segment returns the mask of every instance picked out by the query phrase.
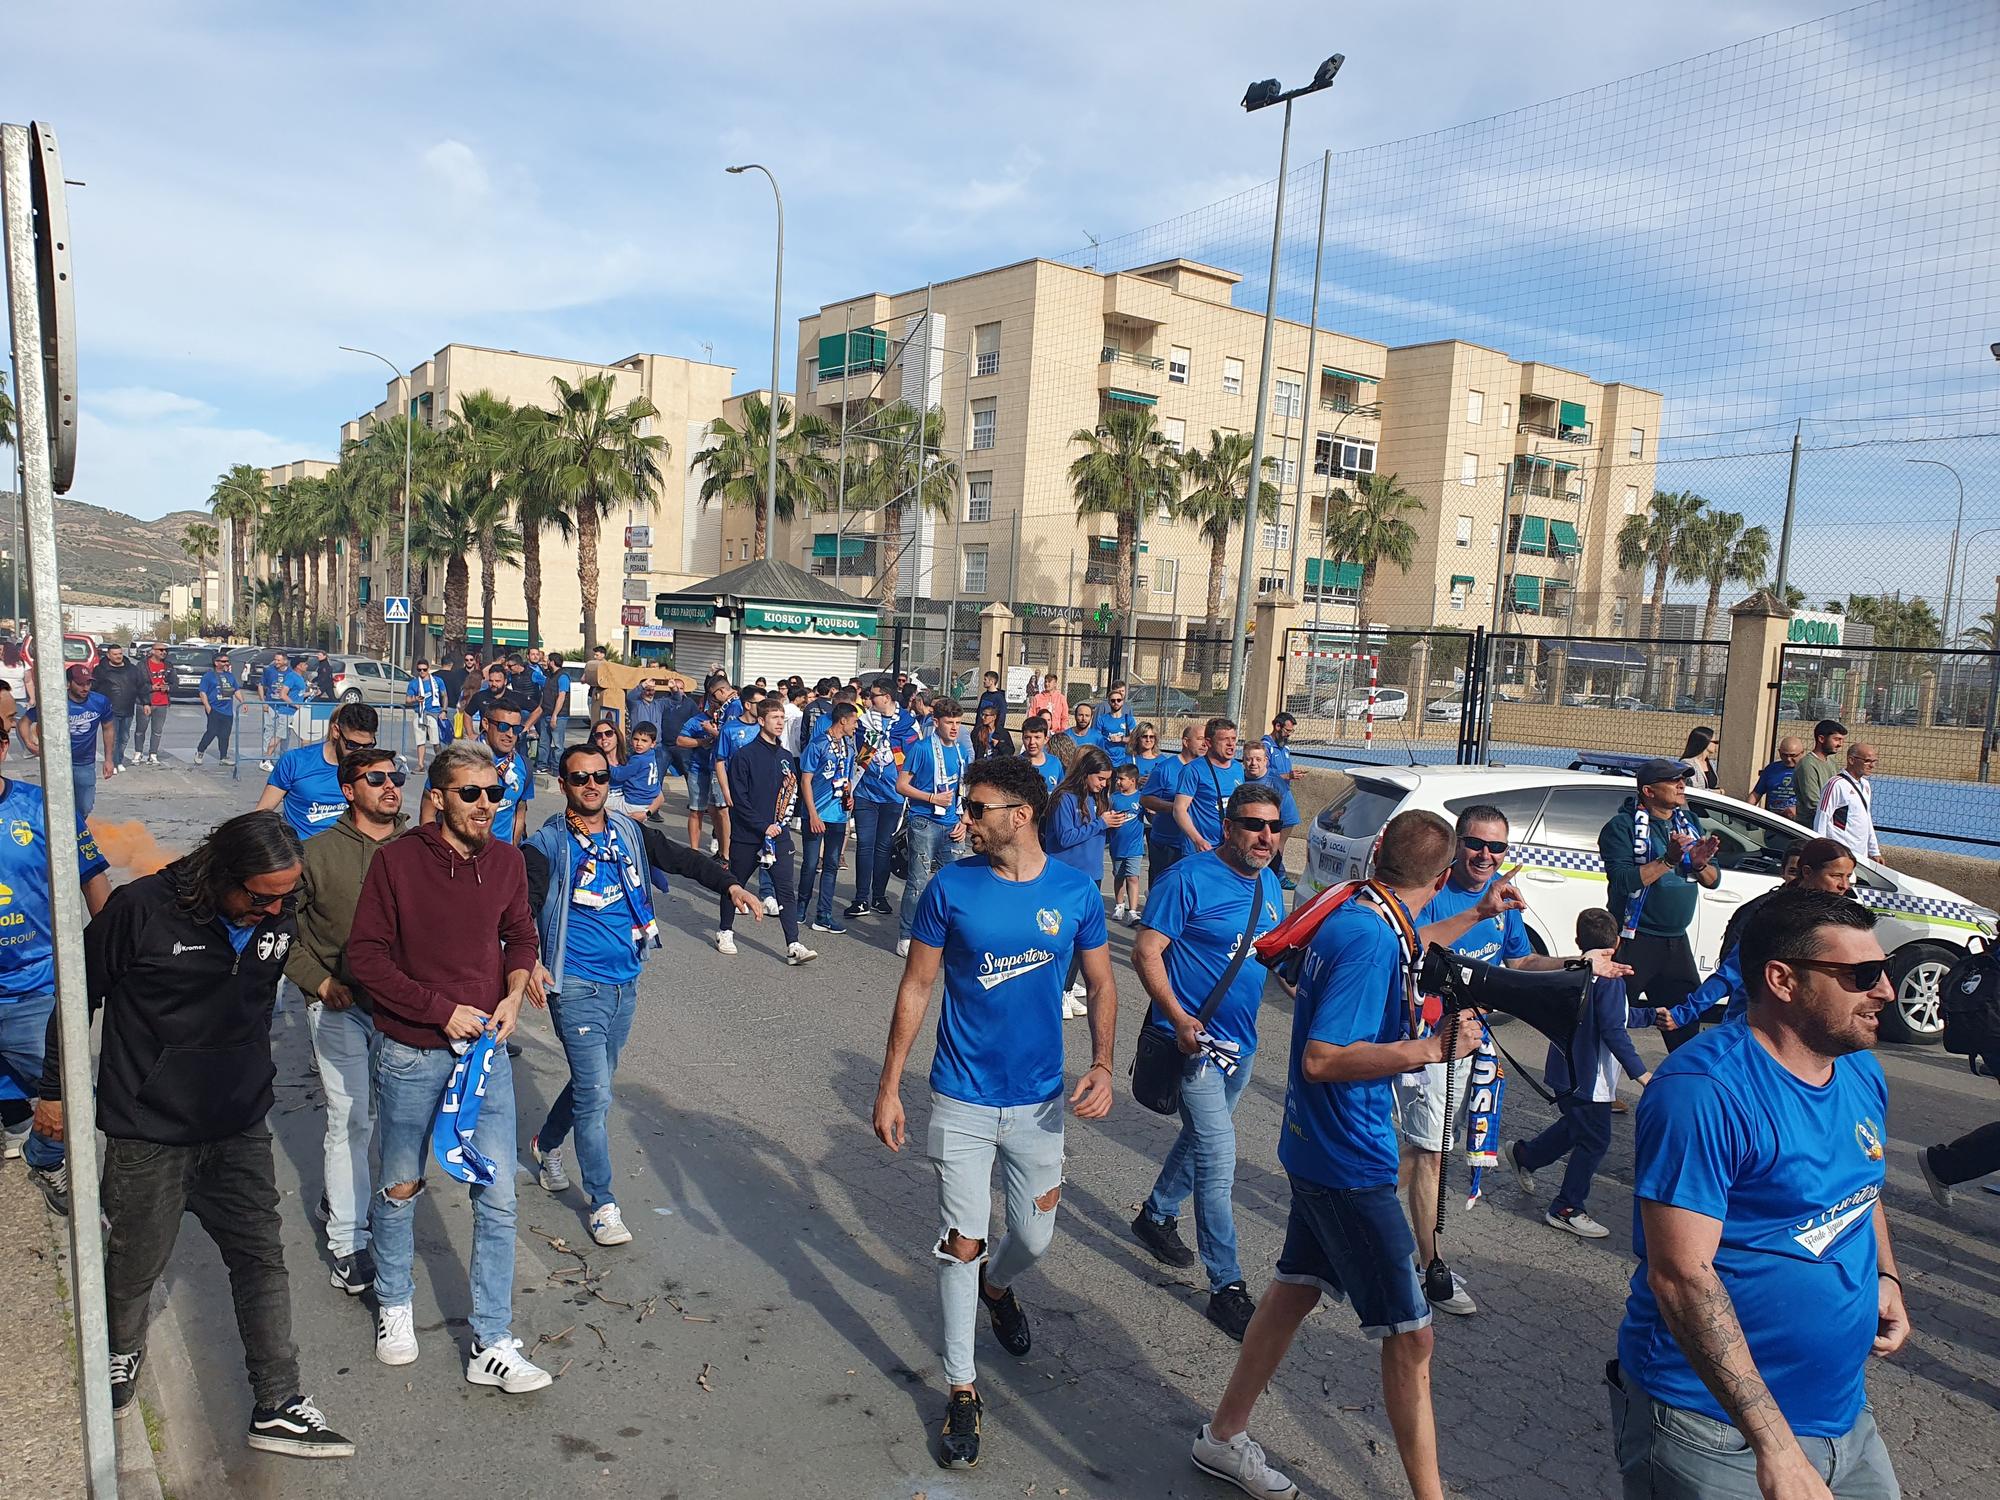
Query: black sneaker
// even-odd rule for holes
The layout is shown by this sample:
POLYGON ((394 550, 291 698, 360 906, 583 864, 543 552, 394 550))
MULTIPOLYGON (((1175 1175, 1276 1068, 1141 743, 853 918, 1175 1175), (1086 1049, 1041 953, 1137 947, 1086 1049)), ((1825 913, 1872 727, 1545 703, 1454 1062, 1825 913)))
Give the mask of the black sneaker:
POLYGON ((507 1056, 511 1058, 520 1058, 523 1054, 523 1050, 520 1044, 510 1040, 504 1044, 507 1056))
POLYGON ((1178 1218, 1172 1219, 1161 1225, 1142 1209, 1132 1222, 1131 1228, 1135 1236, 1157 1260, 1169 1266, 1185 1268, 1196 1264, 1197 1256, 1178 1235, 1178 1218))
POLYGON ((296 1395, 276 1407, 258 1407, 254 1409, 247 1439, 249 1447, 264 1451, 311 1459, 350 1457, 355 1453, 355 1442, 329 1429, 322 1415, 308 1396, 296 1395))
POLYGON ((982 1276, 979 1293, 988 1312, 994 1334, 1004 1349, 1017 1357, 1024 1356, 1031 1350, 1032 1336, 1029 1321, 1010 1287, 996 1296, 989 1295, 982 1276))
POLYGON ((28 1168, 28 1178, 41 1192, 50 1211, 66 1218, 70 1212, 70 1189, 67 1159, 52 1169, 28 1168))
POLYGON ((885 900, 875 900, 870 905, 870 910, 878 914, 891 915, 895 914, 895 908, 885 900))
POLYGON ((1247 1292, 1246 1284, 1237 1280, 1211 1294, 1206 1311, 1207 1319, 1240 1344, 1257 1305, 1247 1292))
POLYGON ((870 905, 864 902, 856 902, 849 905, 843 910, 843 917, 847 920, 856 920, 870 915, 873 909, 870 905))
POLYGON ((376 1269, 369 1250, 361 1247, 348 1256, 334 1258, 331 1271, 331 1285, 352 1296, 357 1296, 370 1289, 374 1284, 376 1269))
POLYGON ((952 1393, 943 1427, 938 1454, 939 1467, 965 1469, 975 1467, 979 1458, 982 1404, 976 1392, 962 1391, 952 1393))
POLYGON ((313 1210, 313 1216, 316 1221, 324 1225, 330 1222, 331 1211, 329 1197, 324 1191, 320 1196, 313 1210))
POLYGON ((138 1374, 145 1356, 142 1349, 128 1354, 113 1352, 109 1354, 111 1406, 114 1416, 121 1416, 132 1406, 138 1374))

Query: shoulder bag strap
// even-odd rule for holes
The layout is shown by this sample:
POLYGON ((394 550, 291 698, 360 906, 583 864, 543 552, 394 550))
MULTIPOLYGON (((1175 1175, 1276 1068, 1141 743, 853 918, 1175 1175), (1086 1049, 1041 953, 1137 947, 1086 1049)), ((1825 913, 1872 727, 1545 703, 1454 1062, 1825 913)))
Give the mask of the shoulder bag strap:
POLYGON ((1262 870, 1256 877, 1243 932, 1233 956, 1196 1016, 1197 1024, 1205 1027, 1217 1009, 1236 978, 1251 948, 1258 916, 1262 905, 1264 889, 1262 870))

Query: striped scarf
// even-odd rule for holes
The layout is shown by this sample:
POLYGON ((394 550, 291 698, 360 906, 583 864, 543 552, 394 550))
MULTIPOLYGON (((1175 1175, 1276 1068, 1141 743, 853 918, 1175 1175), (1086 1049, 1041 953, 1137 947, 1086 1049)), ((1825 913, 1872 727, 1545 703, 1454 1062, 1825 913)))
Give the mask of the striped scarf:
MULTIPOLYGON (((1651 817, 1642 802, 1634 810, 1632 845, 1635 865, 1643 865, 1653 861, 1651 817)), ((1621 932, 1621 941, 1636 937, 1648 887, 1642 882, 1629 898, 1621 932)), ((1671 835, 1676 831, 1697 839, 1701 832, 1684 806, 1675 808, 1669 822, 1668 851, 1672 848, 1671 835)), ((1692 852, 1685 852, 1680 856, 1679 869, 1684 875, 1692 869, 1692 852)))

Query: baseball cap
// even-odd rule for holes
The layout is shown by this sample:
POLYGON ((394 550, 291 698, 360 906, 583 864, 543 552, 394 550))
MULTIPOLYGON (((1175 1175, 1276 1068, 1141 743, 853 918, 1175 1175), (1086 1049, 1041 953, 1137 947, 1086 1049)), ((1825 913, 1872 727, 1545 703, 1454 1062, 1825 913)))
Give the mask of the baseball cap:
POLYGON ((89 684, 92 679, 91 669, 80 663, 75 663, 68 667, 65 674, 68 681, 85 685, 89 684))
POLYGON ((1643 787, 1671 781, 1685 781, 1690 773, 1689 767, 1682 761, 1661 758, 1644 761, 1636 768, 1635 779, 1638 786, 1643 787))

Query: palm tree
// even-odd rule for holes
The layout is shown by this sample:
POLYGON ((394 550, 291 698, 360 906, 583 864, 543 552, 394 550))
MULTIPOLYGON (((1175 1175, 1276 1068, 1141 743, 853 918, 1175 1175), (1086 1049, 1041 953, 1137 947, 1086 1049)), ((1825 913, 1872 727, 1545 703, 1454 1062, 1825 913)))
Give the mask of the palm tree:
POLYGON ((1963 644, 1985 652, 2000 649, 2000 610, 1989 610, 1980 615, 1976 623, 1970 626, 1961 627, 1960 637, 1963 644))
POLYGON ((228 592, 232 626, 240 623, 236 613, 244 603, 243 592, 248 579, 248 539, 251 526, 263 509, 267 492, 262 471, 253 465, 237 464, 218 477, 207 502, 217 521, 229 523, 232 543, 232 575, 228 592))
POLYGON ((857 509, 878 512, 878 547, 887 549, 875 592, 893 608, 899 588, 905 506, 916 503, 918 519, 912 534, 921 534, 921 514, 950 515, 959 489, 959 465, 938 452, 944 434, 943 410, 933 407, 920 413, 912 404, 898 401, 872 414, 873 439, 860 463, 850 456, 847 498, 857 509))
POLYGON ((1104 514, 1113 517, 1116 530, 1114 609, 1122 621, 1132 608, 1132 570, 1142 518, 1179 494, 1177 458, 1157 425, 1151 408, 1120 405, 1105 414, 1097 428, 1074 431, 1069 442, 1085 448, 1068 469, 1078 520, 1104 514))
POLYGON ((561 495, 553 489, 544 459, 548 451, 547 437, 553 422, 552 414, 533 407, 517 408, 511 434, 509 465, 515 476, 515 514, 521 540, 521 559, 527 632, 530 643, 539 644, 542 638, 540 626, 542 577, 541 541, 544 531, 553 531, 566 541, 573 535, 575 527, 561 495))
POLYGON ((0 448, 11 448, 15 442, 13 430, 16 417, 14 408, 6 389, 6 377, 4 371, 0 371, 0 448))
POLYGON ((267 577, 253 581, 248 592, 247 601, 250 607, 250 628, 253 640, 258 613, 268 611, 267 644, 275 644, 280 633, 279 621, 288 593, 284 579, 277 577, 267 577))
POLYGON ((444 653, 454 659, 466 649, 469 582, 468 555, 479 548, 479 531, 475 513, 481 509, 481 499, 449 486, 434 486, 418 491, 412 514, 410 542, 413 561, 443 566, 444 653))
POLYGON ((338 540, 345 564, 339 590, 341 602, 338 643, 349 651, 359 646, 360 626, 353 616, 359 593, 360 566, 365 542, 379 532, 386 520, 386 507, 378 491, 364 477, 365 458, 361 457, 362 440, 349 439, 343 444, 342 459, 326 477, 322 489, 323 506, 321 520, 325 535, 338 540))
POLYGON ((196 615, 205 622, 205 581, 208 559, 218 555, 219 535, 216 527, 205 523, 191 523, 185 528, 180 541, 181 550, 195 566, 196 574, 195 585, 196 615))
MULTIPOLYGON (((699 497, 704 507, 720 498, 726 506, 752 506, 754 513, 754 556, 768 557, 770 540, 765 533, 763 500, 768 481, 771 411, 765 400, 753 395, 744 397, 741 428, 717 417, 705 431, 710 444, 694 456, 690 466, 707 466, 699 497)), ((807 414, 794 423, 792 406, 781 398, 777 401, 778 443, 778 481, 774 508, 778 520, 788 523, 800 514, 823 508, 837 480, 837 468, 824 457, 823 448, 835 435, 822 418, 807 414)))
MULTIPOLYGON (((1723 587, 1730 582, 1745 583, 1762 576, 1770 561, 1771 544, 1768 530, 1762 526, 1749 527, 1741 513, 1711 510, 1702 516, 1691 538, 1688 559, 1681 576, 1687 581, 1705 582, 1708 590, 1700 634, 1703 641, 1713 640, 1723 587)), ((1713 677, 1719 670, 1712 653, 1704 647, 1701 654, 1704 677, 1713 677)))
MULTIPOLYGON (((1205 687, 1214 669, 1221 643, 1227 546, 1233 532, 1245 519, 1253 442, 1248 434, 1211 431, 1208 450, 1192 450, 1179 457, 1179 469, 1187 489, 1176 510, 1180 518, 1193 521, 1210 548, 1204 642, 1199 667, 1205 687)), ((1259 486, 1259 520, 1275 518, 1278 508, 1278 491, 1268 483, 1259 486)), ((1275 473, 1277 459, 1266 456, 1263 468, 1275 473)))
POLYGON ((1655 492, 1647 512, 1627 517, 1616 538, 1618 568, 1629 571, 1651 566, 1654 570, 1652 589, 1645 611, 1644 638, 1660 636, 1669 575, 1686 569, 1694 555, 1694 537, 1708 502, 1692 492, 1655 492))
POLYGON ((622 501, 649 512, 662 479, 661 465, 672 451, 665 439, 646 430, 659 413, 650 400, 638 396, 621 409, 612 407, 614 384, 610 375, 589 376, 574 386, 559 376, 551 380, 556 400, 553 420, 538 431, 533 458, 543 489, 573 519, 577 533, 584 655, 598 645, 599 537, 601 521, 622 501))
MULTIPOLYGON (((351 482, 359 491, 366 511, 380 518, 377 524, 387 544, 383 560, 400 555, 406 439, 409 447, 413 512, 415 495, 445 482, 445 452, 442 437, 427 424, 402 413, 371 425, 358 442, 343 446, 342 470, 353 469, 351 482)), ((368 649, 378 657, 387 651, 388 626, 382 617, 382 600, 387 590, 377 589, 368 607, 366 625, 368 649)))
POLYGON ((1761 584, 1757 591, 1781 603, 1788 610, 1797 611, 1805 606, 1806 598, 1804 591, 1797 586, 1787 583, 1782 592, 1784 596, 1780 599, 1780 592, 1775 579, 1761 584))
POLYGON ((1400 488, 1396 474, 1363 473, 1348 489, 1334 490, 1327 528, 1327 553, 1360 565, 1362 569, 1356 607, 1357 634, 1365 653, 1369 616, 1369 603, 1379 568, 1386 562, 1406 571, 1413 561, 1419 533, 1405 515, 1423 510, 1423 502, 1400 488))
POLYGON ((464 496, 474 529, 481 565, 482 613, 482 641, 490 645, 494 638, 493 603, 498 562, 518 560, 521 549, 521 534, 505 524, 514 509, 517 416, 511 403, 483 390, 462 395, 446 436, 446 462, 453 488, 464 496))

